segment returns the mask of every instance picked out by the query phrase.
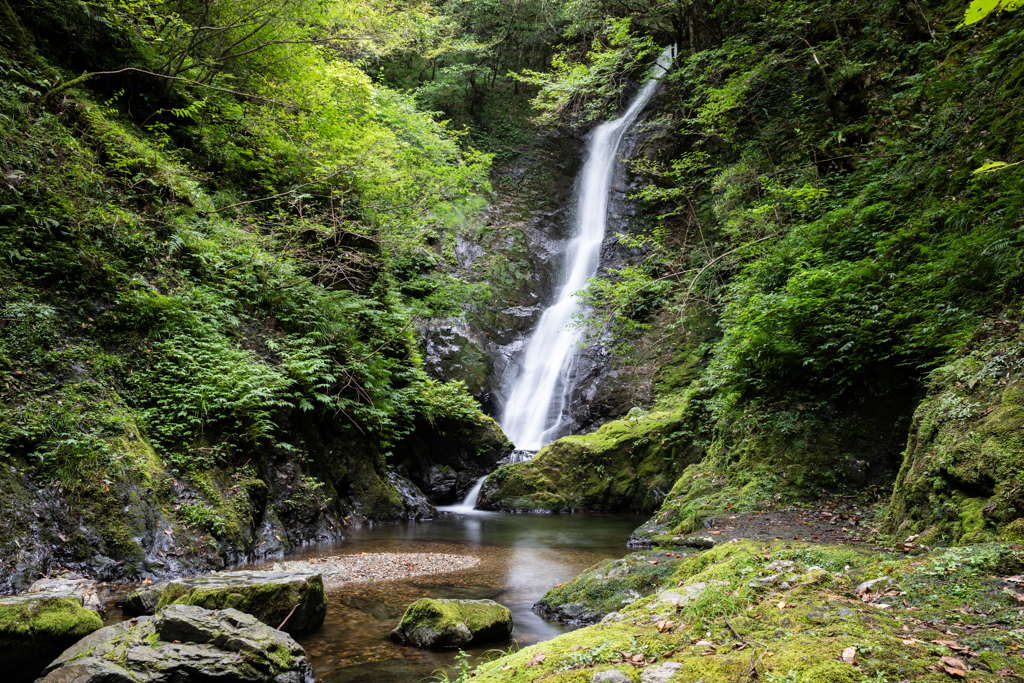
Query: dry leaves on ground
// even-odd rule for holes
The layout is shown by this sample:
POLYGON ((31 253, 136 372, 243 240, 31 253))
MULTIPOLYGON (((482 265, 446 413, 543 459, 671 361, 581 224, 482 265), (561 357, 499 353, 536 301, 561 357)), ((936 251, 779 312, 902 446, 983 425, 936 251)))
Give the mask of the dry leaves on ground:
POLYGON ((539 652, 534 655, 526 666, 531 667, 541 664, 546 658, 547 654, 543 652, 539 652))
POLYGON ((851 646, 844 649, 842 654, 842 658, 845 663, 849 665, 853 665, 855 660, 856 652, 856 648, 851 646))

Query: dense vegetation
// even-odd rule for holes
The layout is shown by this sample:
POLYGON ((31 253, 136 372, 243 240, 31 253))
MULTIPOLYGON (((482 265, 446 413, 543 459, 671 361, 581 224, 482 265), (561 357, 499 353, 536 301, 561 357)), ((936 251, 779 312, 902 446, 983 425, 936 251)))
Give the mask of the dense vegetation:
MULTIPOLYGON (((53 564, 137 557, 139 529, 160 519, 192 529, 194 557, 287 549, 278 532, 321 538, 351 518, 397 519, 412 509, 394 468, 409 474, 430 435, 492 429, 463 383, 429 376, 417 331, 431 318, 491 320, 504 296, 493 292, 523 241, 480 217, 495 189, 514 196, 523 185, 503 184, 502 164, 520 161, 539 135, 560 127, 574 135, 617 111, 666 44, 679 48, 660 95, 646 115, 634 160, 636 216, 620 242, 640 257, 594 284, 586 297, 597 313, 587 324, 615 332, 619 366, 657 366, 655 404, 673 419, 649 416, 661 443, 623 437, 657 496, 604 476, 588 476, 579 495, 540 475, 500 474, 522 502, 532 489, 559 491, 558 500, 619 500, 632 509, 651 509, 675 480, 655 532, 687 530, 715 511, 854 486, 891 485, 904 466, 889 528, 914 529, 917 521, 951 540, 986 537, 1013 522, 1024 501, 1010 476, 1022 461, 1015 441, 977 442, 977 472, 945 458, 998 402, 1015 400, 1024 191, 1022 16, 1014 2, 687 0, 629 4, 615 0, 415 2, 288 0, 273 2, 0 0, 0 288, 0 489, 7 501, 0 545, 11 558, 37 523, 29 514, 50 484, 78 502, 88 533, 68 541, 64 554, 4 566, 5 577, 53 564), (469 230, 496 250, 475 277, 454 277, 456 240, 469 230), (108 512, 146 504, 159 513, 140 527, 119 525, 108 512), (971 499, 969 520, 955 510, 971 499)), ((609 471, 631 473, 600 435, 563 444, 555 470, 568 472, 599 456, 609 471)), ((508 277, 519 296, 533 285, 518 270, 508 277)), ((478 394, 485 369, 464 373, 478 394)), ((1014 405, 1006 404, 1005 424, 1018 424, 1014 405)))

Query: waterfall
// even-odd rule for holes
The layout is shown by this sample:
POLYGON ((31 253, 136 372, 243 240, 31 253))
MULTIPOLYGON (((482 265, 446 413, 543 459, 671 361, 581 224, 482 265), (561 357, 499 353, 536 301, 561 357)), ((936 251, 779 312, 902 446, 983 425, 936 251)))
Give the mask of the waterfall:
POLYGON ((528 340, 516 375, 512 378, 500 424, 505 433, 518 449, 535 451, 563 434, 569 405, 572 370, 582 333, 581 329, 568 327, 579 306, 574 293, 586 288, 588 279, 596 274, 605 233, 610 189, 619 146, 640 112, 653 96, 659 75, 669 68, 675 49, 669 46, 660 56, 650 78, 622 116, 613 121, 597 126, 590 135, 587 156, 578 183, 574 236, 568 244, 564 258, 563 276, 553 304, 542 313, 536 328, 528 340))
POLYGON ((475 505, 487 476, 484 476, 479 478, 462 502, 458 505, 442 506, 438 506, 437 510, 448 512, 463 513, 463 514, 475 512, 475 505))

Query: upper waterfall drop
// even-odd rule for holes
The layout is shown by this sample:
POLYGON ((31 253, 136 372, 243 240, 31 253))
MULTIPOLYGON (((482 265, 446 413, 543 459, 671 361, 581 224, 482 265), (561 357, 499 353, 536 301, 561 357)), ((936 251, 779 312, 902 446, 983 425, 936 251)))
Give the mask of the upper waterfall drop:
POLYGON ((543 312, 535 329, 528 340, 516 375, 512 378, 500 424, 505 433, 518 449, 537 450, 562 435, 568 405, 572 366, 582 334, 581 330, 569 327, 572 316, 579 306, 575 293, 585 288, 588 280, 596 274, 605 233, 611 184, 619 146, 639 114, 653 96, 661 74, 667 71, 675 54, 675 46, 669 46, 660 56, 649 79, 621 117, 598 126, 590 134, 587 157, 579 177, 574 234, 565 251, 563 276, 553 304, 543 312))

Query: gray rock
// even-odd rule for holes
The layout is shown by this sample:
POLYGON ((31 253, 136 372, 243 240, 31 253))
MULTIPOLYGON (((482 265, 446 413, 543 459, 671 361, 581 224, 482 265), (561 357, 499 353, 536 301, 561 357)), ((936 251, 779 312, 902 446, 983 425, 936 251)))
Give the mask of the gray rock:
POLYGON ((687 585, 678 589, 663 592, 658 597, 658 602, 672 604, 678 609, 686 606, 698 599, 705 591, 709 586, 722 585, 728 585, 724 582, 720 581, 712 581, 710 582, 699 582, 687 585))
POLYGON ((624 616, 618 612, 611 612, 603 617, 600 623, 611 622, 619 622, 623 620, 624 616))
POLYGON ((166 582, 160 582, 141 587, 117 601, 114 605, 122 610, 123 614, 130 616, 154 615, 166 582))
POLYGON ((792 569, 796 563, 790 560, 776 560, 767 565, 766 569, 770 571, 776 571, 792 569))
POLYGON ((615 669, 595 673, 590 679, 590 683, 630 683, 630 679, 627 675, 620 671, 615 669))
POLYGON ((879 584, 888 584, 894 580, 890 577, 886 576, 867 581, 864 582, 855 587, 854 592, 858 595, 869 590, 873 591, 875 586, 879 584))
POLYGON ((677 662, 667 662, 659 666, 651 667, 644 670, 641 675, 641 683, 666 683, 683 665, 677 662))
POLYGON ((82 604, 85 608, 100 612, 101 604, 96 593, 96 581, 82 578, 61 578, 59 579, 41 579, 35 582, 27 589, 26 593, 51 592, 63 592, 80 596, 82 604))
POLYGON ((710 549, 715 547, 716 541, 710 537, 682 537, 675 543, 688 547, 699 549, 710 549))
POLYGON ((45 669, 41 683, 176 683, 213 680, 223 683, 305 683, 312 677, 312 669, 302 648, 285 633, 271 628, 251 616, 232 609, 214 610, 188 605, 168 605, 152 618, 144 617, 101 629, 72 646, 45 669))

